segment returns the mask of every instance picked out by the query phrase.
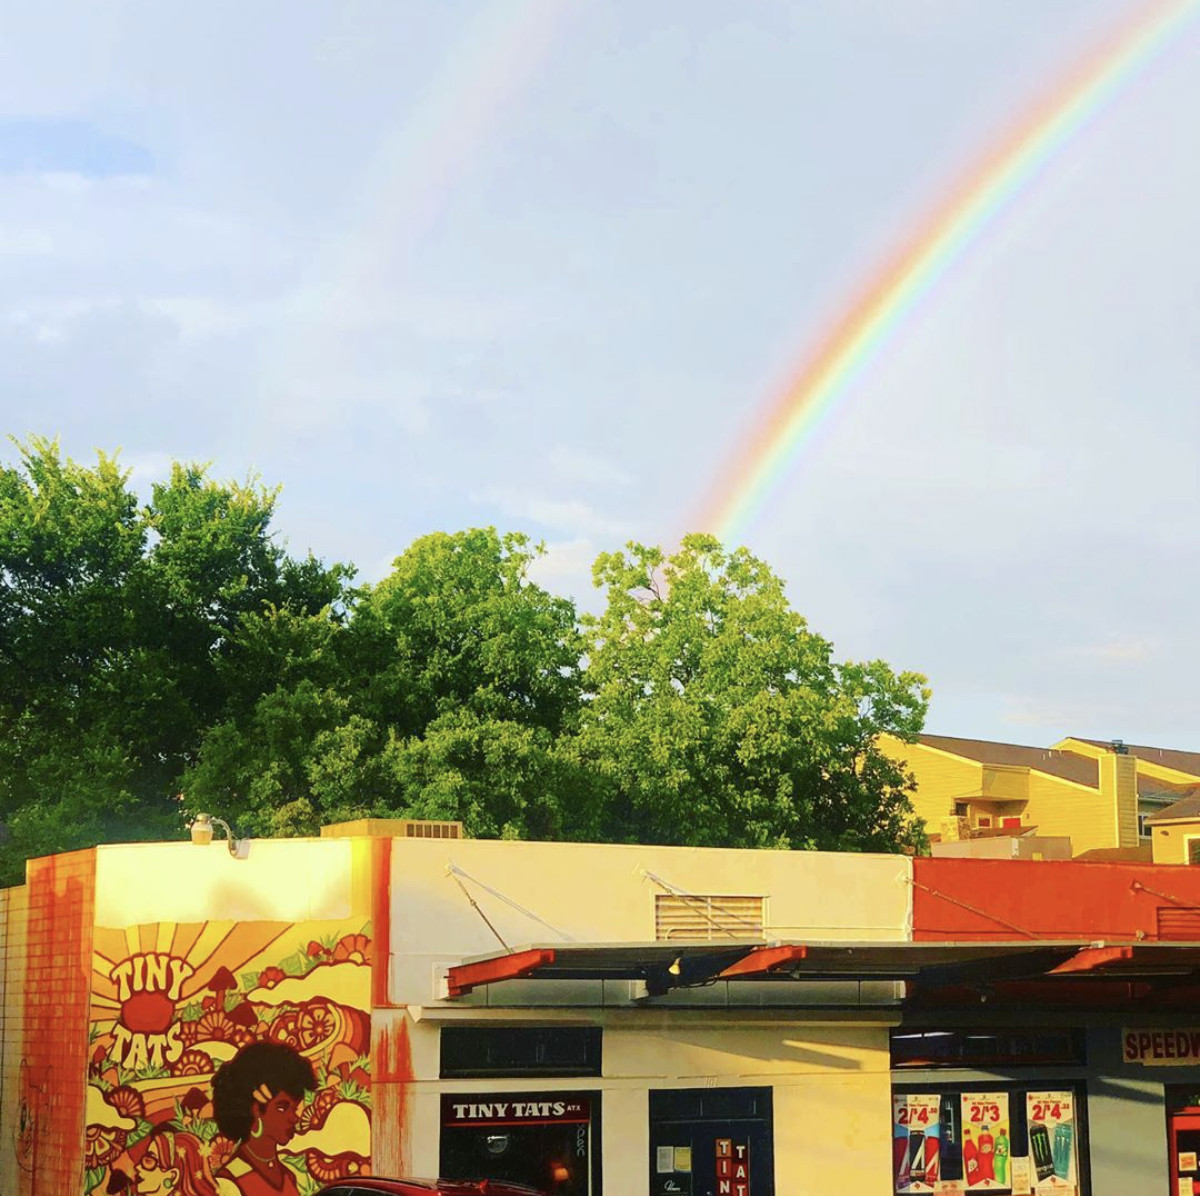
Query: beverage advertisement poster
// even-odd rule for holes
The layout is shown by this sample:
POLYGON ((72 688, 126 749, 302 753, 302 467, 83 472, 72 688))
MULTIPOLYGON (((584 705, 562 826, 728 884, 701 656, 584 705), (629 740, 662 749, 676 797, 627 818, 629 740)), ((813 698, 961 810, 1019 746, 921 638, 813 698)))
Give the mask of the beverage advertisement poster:
POLYGON ((1008 1093, 962 1093, 962 1157, 966 1192, 1009 1191, 1011 1146, 1008 1093))
POLYGON ((1033 1191, 1039 1196, 1073 1196, 1077 1189, 1074 1094, 1069 1091, 1031 1092, 1026 1094, 1029 1144, 1032 1170, 1033 1191))
POLYGON ((910 1094, 893 1096, 893 1171, 895 1192, 903 1194, 932 1193, 937 1190, 940 1177, 940 1097, 936 1094, 910 1094))

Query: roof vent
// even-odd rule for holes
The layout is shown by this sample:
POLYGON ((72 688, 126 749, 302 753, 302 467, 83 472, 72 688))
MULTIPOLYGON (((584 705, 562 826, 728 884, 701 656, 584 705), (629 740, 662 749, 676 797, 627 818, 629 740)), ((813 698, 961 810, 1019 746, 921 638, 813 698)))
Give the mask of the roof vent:
POLYGON ((321 830, 322 837, 332 838, 365 836, 375 838, 399 838, 416 839, 459 840, 465 838, 462 821, 413 819, 399 818, 395 819, 364 819, 323 826, 321 830))
POLYGON ((398 822, 400 826, 399 837, 407 838, 459 840, 463 838, 463 823, 459 821, 449 821, 402 819, 398 822))

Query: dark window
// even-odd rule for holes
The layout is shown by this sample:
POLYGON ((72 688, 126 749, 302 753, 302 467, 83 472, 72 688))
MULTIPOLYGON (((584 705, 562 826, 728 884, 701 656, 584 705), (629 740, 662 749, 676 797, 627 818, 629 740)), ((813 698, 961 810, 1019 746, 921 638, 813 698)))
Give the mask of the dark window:
POLYGON ((441 1030, 441 1077, 454 1078, 529 1075, 548 1076, 599 1076, 601 1072, 601 1029, 589 1027, 447 1027, 441 1030))
POLYGON ((985 1068, 1030 1065, 1079 1065, 1084 1063, 1084 1039, 1078 1031, 1049 1029, 1033 1031, 991 1030, 955 1031, 894 1031, 891 1040, 892 1067, 896 1068, 919 1067, 985 1068))

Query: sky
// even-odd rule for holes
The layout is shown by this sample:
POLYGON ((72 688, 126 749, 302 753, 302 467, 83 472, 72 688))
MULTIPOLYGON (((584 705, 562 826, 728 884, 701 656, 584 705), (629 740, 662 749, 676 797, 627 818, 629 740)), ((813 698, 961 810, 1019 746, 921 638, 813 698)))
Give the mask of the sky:
MULTIPOLYGON (((11 8, 0 44, 0 431, 54 436, 77 459, 115 450, 144 490, 177 459, 211 461, 214 474, 282 485, 276 525, 292 551, 352 562, 372 581, 420 534, 483 525, 527 532, 548 545, 539 580, 594 609, 590 561, 630 540, 671 545, 705 506, 730 458, 848 297, 1009 124, 1123 22, 1148 9, 1143 0, 658 0, 489 0, 206 3, 55 0, 11 8)), ((930 677, 929 731, 1044 745, 1070 733, 1200 750, 1200 624, 1197 620, 1200 405, 1200 137, 1200 3, 1194 18, 1057 153, 949 270, 802 450, 739 539, 786 578, 791 601, 846 659, 879 658, 930 677)))

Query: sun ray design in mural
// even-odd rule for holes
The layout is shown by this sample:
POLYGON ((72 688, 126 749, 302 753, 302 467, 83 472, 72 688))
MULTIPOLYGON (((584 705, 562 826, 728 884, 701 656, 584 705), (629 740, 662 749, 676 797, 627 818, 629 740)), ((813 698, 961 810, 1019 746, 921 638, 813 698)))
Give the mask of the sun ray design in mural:
POLYGON ((220 1131, 212 1081, 221 1065, 264 1055, 293 1061, 291 1071, 304 1077, 292 1119, 280 1134, 277 1159, 290 1174, 287 1184, 281 1170, 272 1189, 306 1196, 324 1182, 370 1170, 370 1007, 372 943, 369 923, 206 922, 197 924, 156 923, 115 930, 97 928, 93 948, 85 1193, 204 1196, 255 1196, 270 1171, 245 1175, 245 1143, 220 1131), (274 1045, 270 1051, 242 1052, 263 1043, 274 1045))

